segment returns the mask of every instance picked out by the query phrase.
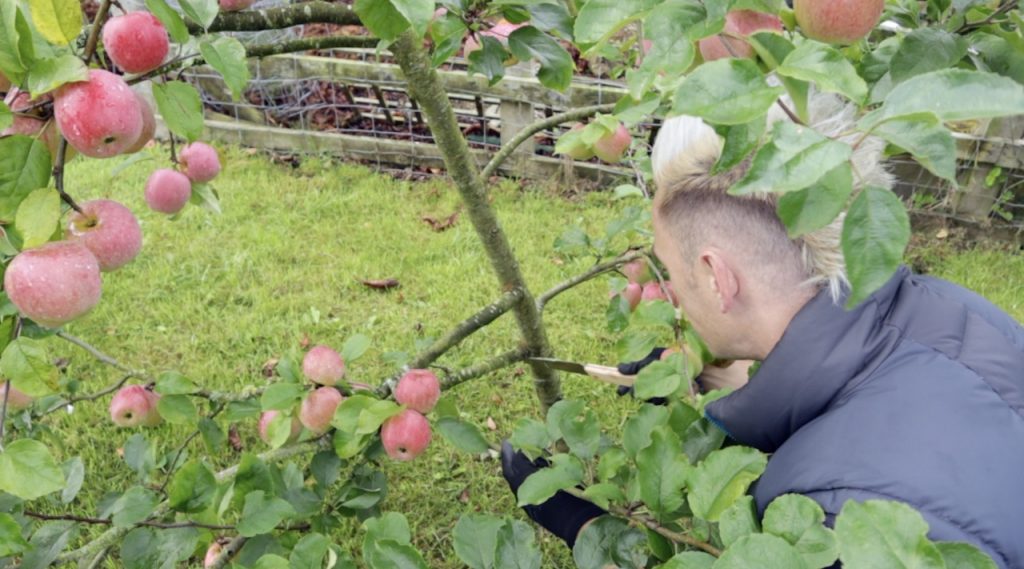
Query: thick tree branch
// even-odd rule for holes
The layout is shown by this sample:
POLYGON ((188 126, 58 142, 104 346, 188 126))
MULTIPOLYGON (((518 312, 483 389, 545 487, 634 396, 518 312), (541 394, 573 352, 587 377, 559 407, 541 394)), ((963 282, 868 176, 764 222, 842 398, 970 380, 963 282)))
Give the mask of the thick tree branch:
POLYGON ((228 543, 223 546, 221 552, 213 563, 208 567, 211 569, 221 569, 226 566, 234 555, 239 552, 248 539, 242 536, 237 536, 228 543))
POLYGON ((303 51, 342 48, 372 48, 379 44, 380 40, 374 37, 360 36, 337 35, 335 36, 310 37, 276 43, 272 44, 247 46, 246 52, 249 57, 262 57, 303 51))
POLYGON ((540 121, 534 122, 523 129, 496 154, 482 170, 480 176, 484 180, 489 179, 498 169, 514 152, 519 146, 537 133, 557 126, 566 122, 582 120, 600 112, 609 112, 614 109, 615 104, 605 104, 585 107, 553 115, 540 121))
POLYGON ((440 378, 441 389, 446 390, 465 382, 511 365, 517 362, 522 361, 531 354, 529 350, 522 348, 510 350, 491 359, 463 369, 440 378))
MULTIPOLYGON (((299 25, 315 23, 325 23, 341 25, 361 25, 361 21, 351 7, 344 4, 335 4, 321 1, 299 3, 286 6, 236 12, 221 12, 211 25, 208 31, 213 32, 236 31, 261 31, 286 28, 299 25)), ((201 26, 189 20, 188 25, 190 33, 195 34, 203 32, 201 26)))
POLYGON ((540 295, 537 300, 538 311, 543 311, 548 302, 563 292, 605 273, 615 270, 622 265, 645 256, 643 252, 636 251, 625 254, 611 261, 595 265, 586 272, 558 284, 540 295))

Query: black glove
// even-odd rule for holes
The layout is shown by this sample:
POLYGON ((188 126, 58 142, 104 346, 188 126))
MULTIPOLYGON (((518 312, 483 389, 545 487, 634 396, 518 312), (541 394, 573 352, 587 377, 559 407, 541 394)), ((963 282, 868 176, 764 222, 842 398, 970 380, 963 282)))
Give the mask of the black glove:
MULTIPOLYGON (((579 532, 586 523, 607 513, 592 503, 559 490, 552 498, 539 505, 524 506, 523 509, 531 519, 564 541, 571 550, 579 532)), ((515 495, 523 482, 529 475, 549 464, 542 457, 533 462, 521 452, 515 451, 508 441, 503 441, 501 451, 502 474, 515 495)))
MULTIPOLYGON (((621 363, 617 365, 618 372, 627 375, 636 375, 644 368, 650 364, 659 360, 666 348, 662 347, 655 347, 646 357, 638 361, 621 363)), ((632 396, 634 391, 632 386, 618 386, 617 393, 620 397, 628 394, 632 396)), ((667 401, 665 398, 657 397, 648 400, 649 403, 657 405, 665 405, 667 401)))

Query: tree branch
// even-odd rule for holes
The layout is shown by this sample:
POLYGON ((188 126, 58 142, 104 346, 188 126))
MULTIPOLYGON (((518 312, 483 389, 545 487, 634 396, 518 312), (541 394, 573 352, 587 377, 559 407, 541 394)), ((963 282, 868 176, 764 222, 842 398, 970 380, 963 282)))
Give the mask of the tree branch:
POLYGON ((341 48, 372 48, 378 45, 380 41, 378 38, 366 36, 334 35, 336 36, 310 37, 264 45, 253 45, 246 48, 247 56, 256 58, 295 52, 341 48))
MULTIPOLYGON (((236 31, 261 31, 286 28, 299 25, 314 23, 327 23, 341 25, 361 25, 361 21, 351 7, 343 4, 334 4, 323 1, 311 1, 298 3, 286 6, 254 10, 247 10, 236 12, 220 12, 207 31, 213 32, 236 31)), ((202 33, 202 27, 188 19, 189 32, 193 34, 202 33)))
POLYGON ((101 398, 120 389, 128 380, 137 375, 130 373, 123 376, 120 380, 104 389, 97 392, 76 397, 72 397, 55 403, 49 408, 38 415, 40 418, 56 411, 63 407, 83 401, 89 401, 101 398))
POLYGON ((95 16, 85 48, 83 59, 87 67, 95 53, 97 48, 100 32, 108 13, 111 2, 110 0, 102 0, 95 16))
POLYGON ((506 144, 500 150, 481 171, 480 176, 484 181, 488 180, 522 143, 529 139, 537 133, 547 129, 555 127, 566 122, 584 119, 601 112, 608 112, 614 109, 615 104, 606 104, 584 107, 554 115, 528 125, 506 144))
POLYGON ((227 565, 232 557, 243 547, 247 540, 247 538, 240 536, 236 536, 227 544, 223 546, 221 551, 214 562, 208 567, 211 569, 221 569, 227 565))
POLYGON ((620 266, 631 261, 644 257, 644 253, 640 251, 635 251, 625 254, 611 261, 595 265, 586 272, 558 284, 540 295, 537 300, 538 311, 543 311, 548 302, 563 292, 605 273, 616 269, 620 266))
POLYGON ((440 378, 441 389, 446 390, 465 382, 487 374, 502 368, 506 367, 523 360, 530 355, 530 351, 524 348, 518 348, 503 353, 491 359, 463 369, 440 378))
POLYGON ((58 331, 55 335, 81 348, 98 360, 117 369, 133 377, 137 377, 152 382, 156 380, 143 371, 133 369, 121 363, 112 357, 102 352, 87 342, 63 331, 58 331))

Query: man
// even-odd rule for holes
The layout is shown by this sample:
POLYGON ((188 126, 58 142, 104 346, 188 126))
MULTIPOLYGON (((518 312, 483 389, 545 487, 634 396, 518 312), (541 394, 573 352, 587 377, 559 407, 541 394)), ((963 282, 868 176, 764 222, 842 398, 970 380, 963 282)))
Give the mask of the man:
MULTIPOLYGON (((775 195, 732 197, 725 192, 741 177, 744 168, 718 175, 709 174, 722 145, 712 129, 695 118, 679 117, 666 122, 653 151, 657 190, 653 208, 654 251, 667 268, 688 319, 717 357, 761 360, 761 367, 746 385, 707 406, 705 416, 737 442, 771 454, 766 470, 752 490, 759 513, 776 497, 786 493, 804 494, 821 504, 830 526, 847 500, 891 499, 909 503, 925 517, 933 540, 970 542, 992 557, 1002 569, 1024 568, 1024 330, 1012 318, 976 294, 943 280, 914 275, 904 267, 857 308, 844 310, 847 286, 839 243, 842 220, 792 241, 775 213, 775 195)), ((604 511, 562 492, 543 505, 526 508, 529 515, 571 545, 581 527, 604 511)), ((835 99, 818 97, 813 101, 814 126, 828 136, 848 132, 853 111, 840 107, 835 99)), ((889 178, 879 164, 880 142, 869 140, 858 147, 854 165, 865 183, 887 184, 889 178)), ((536 467, 506 445, 502 470, 514 491, 536 467)))

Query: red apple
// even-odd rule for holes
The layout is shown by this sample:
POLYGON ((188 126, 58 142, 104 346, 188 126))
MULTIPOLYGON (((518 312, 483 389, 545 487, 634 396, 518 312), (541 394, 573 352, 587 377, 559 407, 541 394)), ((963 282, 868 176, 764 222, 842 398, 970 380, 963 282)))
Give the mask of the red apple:
POLYGON ((440 384, 438 378, 432 371, 424 369, 412 369, 402 375, 395 389, 394 395, 397 402, 423 414, 429 413, 436 404, 440 396, 440 384))
POLYGON ((387 454, 393 459, 401 461, 407 461, 416 458, 428 445, 431 439, 431 432, 429 423, 423 415, 412 409, 406 409, 397 415, 392 417, 385 421, 381 429, 381 440, 387 454))
POLYGON ((169 169, 158 169, 151 174, 146 183, 144 195, 147 205, 155 211, 168 214, 174 214, 180 211, 187 203, 191 194, 191 183, 185 175, 175 170, 169 169))
POLYGON ((140 385, 130 385, 121 388, 114 396, 111 401, 109 410, 111 419, 116 425, 121 427, 154 426, 159 425, 162 419, 158 411, 157 406, 160 396, 140 385))
MULTIPOLYGON (((504 45, 507 45, 509 36, 512 32, 527 24, 513 24, 504 19, 502 19, 487 30, 480 31, 477 35, 491 37, 496 39, 504 45)), ((473 34, 467 34, 463 48, 463 57, 468 57, 470 53, 481 48, 480 43, 474 38, 473 34)))
POLYGON ((144 73, 156 68, 163 62, 169 51, 169 36, 163 24, 151 13, 144 11, 137 11, 110 18, 102 28, 102 38, 105 51, 110 58, 119 68, 128 73, 144 73))
POLYGON ((631 311, 636 309, 642 298, 643 286, 637 283, 632 282, 628 283, 622 294, 629 303, 630 309, 631 311))
POLYGON ((54 105, 54 114, 60 130, 70 145, 86 156, 104 158, 122 153, 137 141, 143 127, 142 112, 136 95, 122 78, 104 70, 94 69, 89 71, 89 80, 62 86, 57 92, 54 105))
POLYGON ((133 260, 141 249, 142 243, 141 229, 134 215, 129 209, 117 202, 110 200, 94 200, 80 204, 83 213, 71 212, 65 235, 68 240, 77 240, 90 250, 97 259, 101 272, 113 271, 133 260))
POLYGON ((219 0, 219 4, 221 11, 229 12, 243 10, 252 6, 256 0, 219 0))
POLYGON ((209 569, 215 565, 224 547, 218 542, 214 541, 209 547, 205 555, 203 565, 204 569, 209 569))
MULTIPOLYGON (((783 31, 782 22, 777 16, 750 10, 736 10, 727 13, 724 32, 734 36, 746 37, 758 31, 767 30, 783 31)), ((728 57, 755 58, 754 49, 745 41, 721 35, 717 35, 701 39, 698 45, 704 61, 710 61, 728 57)))
POLYGON ((652 281, 643 286, 642 295, 642 300, 667 300, 666 296, 659 285, 658 281, 652 281))
MULTIPOLYGON (((280 412, 275 410, 263 412, 258 423, 258 429, 260 438, 265 442, 269 444, 271 443, 268 430, 270 424, 280 412)), ((302 426, 298 419, 293 417, 291 420, 291 431, 286 442, 293 442, 298 439, 302 429, 302 426)))
POLYGON ((622 272, 631 283, 644 284, 650 281, 654 278, 649 265, 645 259, 637 259, 627 263, 622 266, 622 272))
POLYGON ((40 247, 26 250, 17 255, 8 265, 4 278, 4 289, 11 301, 23 315, 46 327, 56 328, 89 312, 100 300, 102 283, 99 264, 94 255, 81 243, 69 241, 50 242, 40 247))
POLYGON ((316 389, 305 398, 300 407, 299 418, 301 424, 314 433, 318 435, 325 433, 329 428, 336 409, 344 399, 343 395, 333 387, 324 386, 316 389))
POLYGON ((615 132, 607 134, 596 142, 593 146, 593 151, 596 156, 605 162, 616 163, 620 161, 631 143, 632 139, 628 130, 621 122, 615 132))
POLYGON ((793 7, 797 23, 806 37, 827 43, 840 44, 850 44, 858 41, 868 35, 878 22, 885 4, 884 0, 794 0, 793 7))
POLYGON ((216 150, 205 143, 195 142, 184 147, 179 154, 180 165, 189 179, 195 183, 205 183, 215 178, 221 169, 220 162, 216 150))
POLYGON ((142 128, 139 137, 130 147, 125 150, 124 154, 132 154, 137 152, 144 148, 153 138, 155 134, 156 128, 155 116, 152 108, 146 99, 136 92, 135 94, 140 106, 142 122, 142 128))
POLYGON ((312 382, 328 386, 336 385, 344 376, 345 368, 343 359, 335 350, 323 345, 316 345, 304 357, 302 365, 303 372, 312 382))
MULTIPOLYGON (((8 409, 15 410, 19 410, 24 409, 32 405, 33 399, 32 397, 11 386, 7 395, 7 403, 8 409)), ((2 402, 7 382, 3 380, 0 384, 0 402, 2 402)))

